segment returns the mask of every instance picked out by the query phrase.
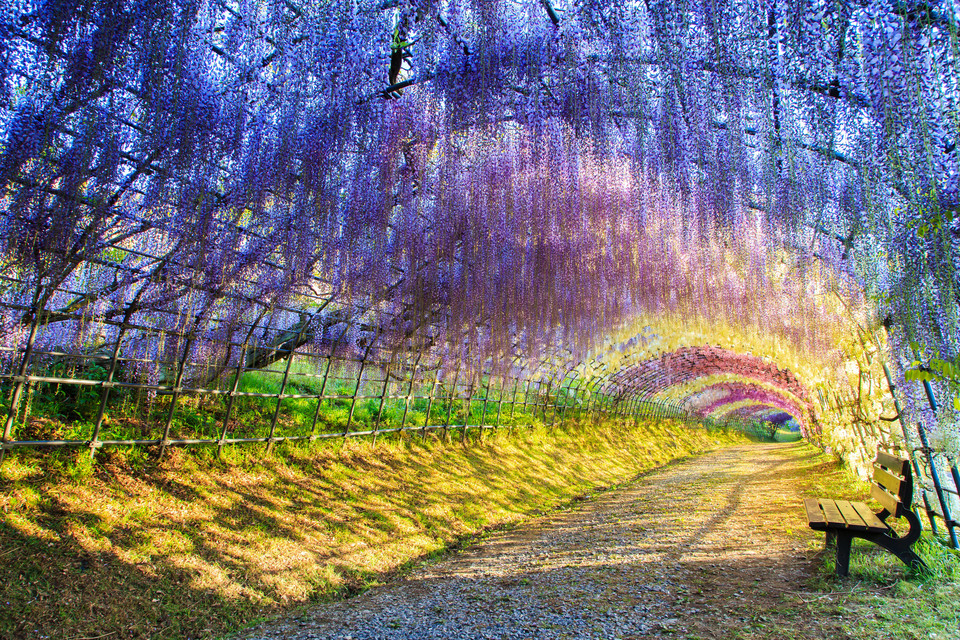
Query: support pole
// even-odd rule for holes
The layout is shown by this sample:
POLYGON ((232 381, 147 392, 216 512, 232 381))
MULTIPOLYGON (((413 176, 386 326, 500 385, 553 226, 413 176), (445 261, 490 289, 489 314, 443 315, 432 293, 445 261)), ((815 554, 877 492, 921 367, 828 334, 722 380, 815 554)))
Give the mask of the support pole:
MULTIPOLYGON (((222 459, 223 450, 226 438, 229 428, 229 423, 235 403, 239 382, 245 368, 247 350, 253 334, 264 316, 267 312, 268 307, 264 307, 257 318, 253 321, 242 345, 241 350, 235 372, 228 395, 227 404, 217 448, 217 456, 222 459)), ((228 361, 224 361, 225 368, 228 361)))
MULTIPOLYGON (((930 468, 930 473, 942 512, 943 518, 947 528, 951 543, 954 549, 960 549, 960 544, 956 531, 956 524, 952 517, 944 494, 944 490, 940 480, 933 451, 929 444, 923 425, 918 423, 918 431, 930 468)), ((923 380, 923 386, 931 409, 936 416, 938 410, 937 403, 930 384, 928 380, 923 380)))
POLYGON ((349 324, 346 324, 344 328, 331 345, 328 355, 323 378, 317 398, 317 404, 315 408, 311 430, 310 440, 316 439, 316 428, 319 418, 319 413, 326 399, 325 394, 334 355, 337 347, 349 328, 349 324))
POLYGON ((15 422, 24 390, 27 385, 27 375, 29 370, 38 328, 40 324, 41 312, 39 308, 39 303, 42 287, 38 285, 35 292, 32 306, 34 313, 24 351, 17 374, 14 378, 14 387, 0 445, 0 465, 4 460, 7 447, 12 440, 12 429, 15 422))
POLYGON ((412 371, 404 404, 404 409, 400 427, 400 434, 404 433, 405 424, 407 419, 412 398, 415 381, 419 368, 420 361, 423 354, 423 348, 419 352, 412 371))
POLYGON ((459 379, 460 367, 459 363, 458 363, 448 403, 446 418, 443 429, 444 442, 448 441, 449 437, 449 427, 451 423, 451 417, 454 399, 456 397, 458 380, 459 379))
POLYGON ((381 391, 377 415, 375 419, 374 426, 373 445, 375 445, 377 441, 380 429, 380 425, 382 418, 382 414, 386 397, 389 384, 389 379, 392 361, 386 365, 384 373, 384 379, 381 391))
POLYGON ((358 373, 356 386, 353 394, 347 422, 342 437, 346 438, 350 431, 357 401, 362 383, 362 379, 368 356, 374 344, 379 337, 377 332, 366 347, 362 356, 358 373))
POLYGON ((426 440, 426 429, 429 424, 432 409, 432 405, 436 391, 438 383, 440 369, 439 365, 434 374, 434 378, 428 398, 428 402, 422 430, 422 439, 426 440))
POLYGON ((131 303, 127 308, 118 330, 117 338, 111 355, 110 366, 106 380, 101 385, 101 395, 96 419, 89 446, 90 450, 89 455, 93 459, 99 446, 99 439, 104 419, 110 391, 115 386, 114 379, 118 367, 119 355, 123 338, 133 312, 135 303, 131 303))

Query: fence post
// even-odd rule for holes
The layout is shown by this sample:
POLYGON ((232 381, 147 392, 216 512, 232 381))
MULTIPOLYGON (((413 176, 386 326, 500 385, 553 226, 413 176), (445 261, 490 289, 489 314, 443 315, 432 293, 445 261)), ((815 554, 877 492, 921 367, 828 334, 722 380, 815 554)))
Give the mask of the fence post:
MULTIPOLYGON (((525 414, 528 409, 529 405, 529 389, 531 382, 529 378, 525 380, 525 385, 523 399, 523 410, 525 414)), ((532 426, 531 424, 527 427, 532 426)))
POLYGON ((331 345, 328 355, 323 378, 320 389, 317 396, 317 404, 314 413, 310 438, 312 442, 316 437, 316 429, 319 418, 320 411, 326 398, 325 394, 334 355, 337 347, 342 339, 346 334, 349 327, 348 322, 331 345))
MULTIPOLYGON (((218 458, 222 458, 222 454, 233 408, 240 379, 245 368, 246 360, 246 353, 252 336, 263 317, 267 312, 268 307, 264 307, 258 317, 252 323, 242 346, 235 373, 228 396, 227 406, 223 420, 223 424, 218 442, 217 454, 218 458)), ((224 364, 225 368, 229 357, 229 355, 224 364)))
MULTIPOLYGON (((271 421, 267 444, 267 452, 268 456, 273 449, 275 433, 284 394, 287 386, 296 347, 301 341, 304 333, 312 317, 305 319, 301 316, 300 328, 293 342, 288 342, 289 345, 286 364, 273 415, 271 421)), ((320 308, 317 313, 323 310, 323 309, 329 301, 328 299, 320 308)))
MULTIPOLYGON (((101 396, 96 420, 89 445, 90 449, 89 458, 93 459, 99 446, 98 441, 104 419, 107 404, 110 391, 114 385, 114 378, 118 366, 119 354, 124 334, 133 312, 135 301, 128 306, 120 325, 111 357, 110 368, 106 379, 101 386, 101 396)), ((138 292, 137 300, 140 294, 138 292)))
POLYGON ((357 400, 362 383, 362 379, 368 356, 374 344, 379 337, 379 331, 377 331, 366 347, 361 359, 354 393, 351 400, 351 404, 346 425, 343 434, 343 438, 347 437, 350 431, 355 410, 357 400))
POLYGON ((436 391, 439 377, 440 367, 438 363, 438 367, 435 371, 434 379, 428 398, 428 402, 422 430, 422 440, 426 440, 426 429, 429 424, 432 408, 432 404, 436 391))
POLYGON ((499 389, 498 397, 498 401, 497 414, 495 422, 495 430, 499 430, 500 424, 503 401, 505 383, 508 375, 504 374, 501 377, 501 381, 499 389))
POLYGON ((491 374, 487 374, 487 378, 485 387, 484 392, 484 398, 481 415, 480 422, 480 433, 482 438, 483 428, 485 421, 486 416, 490 390, 491 374))
MULTIPOLYGON (((575 372, 576 378, 576 387, 573 387, 573 380, 568 387, 568 390, 575 390, 570 399, 578 422, 580 417, 577 405, 580 401, 580 387, 586 379, 575 372)), ((561 427, 565 426, 569 407, 565 405, 561 417, 561 427)))
POLYGON ((389 384, 389 379, 391 367, 393 360, 388 363, 384 371, 384 379, 381 391, 378 412, 374 424, 374 431, 373 444, 375 445, 378 438, 383 409, 389 384))
POLYGON ((174 380, 174 385, 171 391, 171 396, 170 405, 165 424, 162 438, 160 442, 160 459, 164 456, 169 445, 169 436, 172 425, 172 421, 182 388, 181 386, 186 363, 192 344, 192 336, 187 338, 184 344, 183 354, 178 365, 176 374, 174 380))
MULTIPOLYGON (((931 477, 942 511, 942 515, 949 534, 952 546, 956 549, 960 547, 955 528, 956 524, 952 518, 944 493, 937 469, 933 450, 930 446, 922 424, 918 423, 918 431, 930 468, 931 477)), ((923 380, 922 382, 932 413, 936 416, 938 408, 929 380, 923 380)))
POLYGON ((419 364, 423 354, 422 348, 418 353, 418 355, 412 370, 407 392, 404 403, 404 410, 400 427, 400 433, 403 434, 404 432, 406 420, 408 415, 416 377, 419 369, 419 364))
POLYGON ((460 371, 460 365, 459 362, 455 371, 455 375, 448 403, 446 418, 443 428, 443 436, 445 442, 449 441, 449 428, 451 421, 451 417, 454 399, 456 397, 458 380, 460 371))
POLYGON ((512 431, 515 425, 515 412, 517 401, 518 391, 520 378, 518 373, 518 376, 513 380, 515 380, 511 403, 511 421, 510 430, 512 431))
POLYGON ((466 441, 469 419, 472 401, 475 391, 474 384, 471 382, 469 390, 465 414, 464 423, 461 439, 461 443, 465 445, 466 441))
POLYGON ((8 445, 12 440, 12 429, 15 422, 26 381, 40 320, 41 314, 39 307, 39 301, 43 285, 39 284, 36 289, 32 306, 34 310, 34 315, 17 375, 14 378, 14 387, 0 445, 0 464, 3 463, 8 445))

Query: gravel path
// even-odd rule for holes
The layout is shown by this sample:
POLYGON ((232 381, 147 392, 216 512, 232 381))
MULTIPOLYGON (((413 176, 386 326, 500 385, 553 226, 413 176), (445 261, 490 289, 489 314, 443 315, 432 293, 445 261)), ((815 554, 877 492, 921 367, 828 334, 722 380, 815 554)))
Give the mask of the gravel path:
MULTIPOLYGON (((315 607, 299 617, 274 620, 247 631, 243 639, 330 639, 644 638, 663 637, 726 638, 765 626, 772 611, 783 608, 785 593, 795 594, 811 570, 800 497, 794 489, 798 460, 807 455, 801 444, 743 446, 720 450, 646 475, 630 486, 595 496, 566 511, 554 513, 509 531, 497 533, 477 545, 354 598, 315 607)), ((807 637, 801 620, 793 631, 777 618, 776 626, 789 637, 807 637)))

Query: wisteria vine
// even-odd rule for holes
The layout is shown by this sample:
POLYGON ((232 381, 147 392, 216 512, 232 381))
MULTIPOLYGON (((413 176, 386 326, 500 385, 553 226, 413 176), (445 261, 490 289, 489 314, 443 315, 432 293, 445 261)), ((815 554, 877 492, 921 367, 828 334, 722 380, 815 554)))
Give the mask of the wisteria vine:
POLYGON ((244 356, 250 364, 274 362, 288 348, 306 345, 370 358, 373 350, 411 361, 427 349, 452 370, 492 371, 518 361, 547 363, 537 375, 563 376, 602 354, 614 334, 643 314, 669 314, 681 329, 706 319, 769 334, 835 371, 848 356, 836 336, 854 324, 889 327, 901 345, 918 342, 949 361, 960 355, 958 127, 957 15, 953 4, 886 0, 784 0, 697 3, 463 0, 253 1, 243 0, 3 0, 0 4, 0 259, 3 351, 11 377, 27 366, 31 344, 50 352, 99 353, 122 344, 130 375, 159 383, 176 375, 166 363, 205 362, 186 371, 192 385, 212 384, 244 356))

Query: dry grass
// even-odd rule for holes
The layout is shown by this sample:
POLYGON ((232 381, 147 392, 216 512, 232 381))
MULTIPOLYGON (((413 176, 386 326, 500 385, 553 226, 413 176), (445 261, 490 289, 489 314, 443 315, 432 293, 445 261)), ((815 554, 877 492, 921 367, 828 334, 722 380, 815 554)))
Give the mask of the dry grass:
POLYGON ((570 502, 586 492, 618 484, 667 461, 733 441, 736 437, 707 433, 675 423, 608 424, 549 431, 542 429, 502 431, 464 446, 416 438, 382 441, 375 447, 364 441, 282 447, 265 459, 252 459, 249 449, 230 452, 235 458, 224 463, 180 450, 159 464, 138 458, 136 452, 104 454, 93 467, 79 462, 63 464, 61 458, 12 457, 0 472, 0 638, 212 638, 260 618, 356 590, 486 530, 515 523, 531 515, 570 502))

